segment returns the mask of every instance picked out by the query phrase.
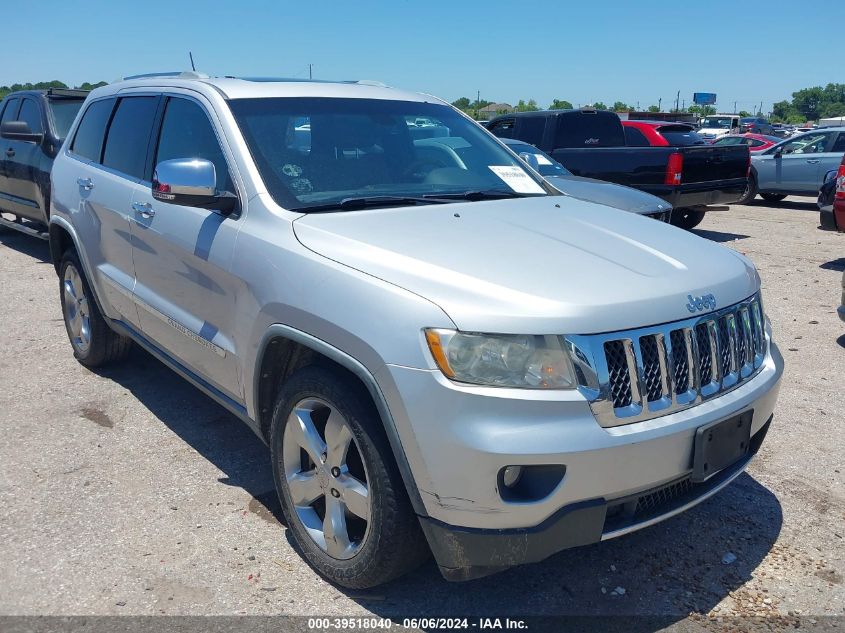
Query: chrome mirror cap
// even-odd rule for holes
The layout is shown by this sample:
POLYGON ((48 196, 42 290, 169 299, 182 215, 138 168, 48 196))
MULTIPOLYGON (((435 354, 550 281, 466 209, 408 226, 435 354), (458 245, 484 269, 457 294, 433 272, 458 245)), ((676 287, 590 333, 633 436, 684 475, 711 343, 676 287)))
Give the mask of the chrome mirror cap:
POLYGON ((216 174, 214 164, 206 159, 186 158, 168 160, 158 163, 155 169, 152 182, 152 194, 154 198, 167 202, 179 203, 179 196, 189 196, 193 198, 205 198, 211 200, 216 196, 216 174))

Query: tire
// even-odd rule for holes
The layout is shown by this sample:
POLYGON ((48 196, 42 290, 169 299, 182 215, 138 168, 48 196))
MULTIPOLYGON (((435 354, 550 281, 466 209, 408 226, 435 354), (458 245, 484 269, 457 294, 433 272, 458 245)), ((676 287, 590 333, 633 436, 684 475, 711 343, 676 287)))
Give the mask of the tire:
POLYGON ((352 378, 338 369, 310 365, 298 371, 282 386, 274 408, 269 437, 274 478, 285 519, 295 544, 310 566, 329 581, 348 588, 365 589, 390 581, 418 567, 430 554, 418 521, 408 498, 377 412, 365 390, 352 378))
POLYGON ((132 340, 118 334, 110 328, 101 314, 76 252, 71 248, 63 254, 60 266, 59 281, 59 293, 66 330, 76 358, 80 363, 88 367, 97 367, 124 359, 131 348, 132 340))
POLYGON ((786 198, 786 194, 764 193, 759 194, 765 201, 770 202, 777 202, 781 201, 786 198))
POLYGON ((748 185, 742 196, 736 202, 736 204, 749 204, 756 196, 758 192, 758 185, 756 177, 753 173, 748 176, 748 185))
POLYGON ((689 230, 699 225, 705 216, 705 212, 689 208, 677 208, 673 210, 671 218, 671 224, 684 229, 689 230))

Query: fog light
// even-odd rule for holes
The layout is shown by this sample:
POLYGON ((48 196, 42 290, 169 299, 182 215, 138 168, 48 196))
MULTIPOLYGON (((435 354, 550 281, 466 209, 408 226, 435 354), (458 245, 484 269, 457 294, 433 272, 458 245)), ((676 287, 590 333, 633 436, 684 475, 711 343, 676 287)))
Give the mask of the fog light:
POLYGON ((515 486, 519 481, 522 475, 522 466, 509 466, 504 469, 503 476, 503 482, 506 487, 511 488, 515 486))

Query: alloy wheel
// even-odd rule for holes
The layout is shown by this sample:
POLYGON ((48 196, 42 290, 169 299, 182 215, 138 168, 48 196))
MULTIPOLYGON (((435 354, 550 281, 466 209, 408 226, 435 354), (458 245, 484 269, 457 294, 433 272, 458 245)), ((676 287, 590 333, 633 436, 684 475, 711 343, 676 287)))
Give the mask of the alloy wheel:
POLYGON ((64 304, 64 315, 72 343, 79 352, 85 354, 91 345, 91 327, 88 300, 85 294, 81 277, 74 264, 68 264, 65 269, 62 285, 64 304))
POLYGON ((288 418, 283 435, 283 456, 284 474, 295 514, 312 540, 331 557, 338 559, 349 559, 356 555, 365 541, 371 517, 370 492, 366 470, 360 450, 347 420, 334 406, 318 398, 309 398, 297 402, 288 418))

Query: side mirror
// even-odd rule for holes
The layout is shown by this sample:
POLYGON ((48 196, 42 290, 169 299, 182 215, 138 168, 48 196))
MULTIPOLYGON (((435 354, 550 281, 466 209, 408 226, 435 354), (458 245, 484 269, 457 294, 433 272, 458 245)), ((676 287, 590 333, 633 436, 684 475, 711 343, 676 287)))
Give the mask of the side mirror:
POLYGON ((12 140, 26 141, 30 142, 39 143, 43 140, 43 133, 33 133, 26 121, 7 121, 0 125, 0 136, 5 139, 12 140))
POLYGON ((152 182, 152 195, 155 199, 172 204, 218 210, 226 214, 231 213, 236 208, 237 198, 228 192, 217 192, 217 182, 214 164, 206 159, 185 158, 163 161, 156 166, 152 182))
POLYGON ((778 146, 773 152, 773 157, 776 158, 781 157, 784 152, 784 150, 783 146, 778 146))
POLYGON ((535 171, 539 172, 540 167, 539 162, 536 155, 532 153, 524 152, 519 153, 519 157, 535 171))

